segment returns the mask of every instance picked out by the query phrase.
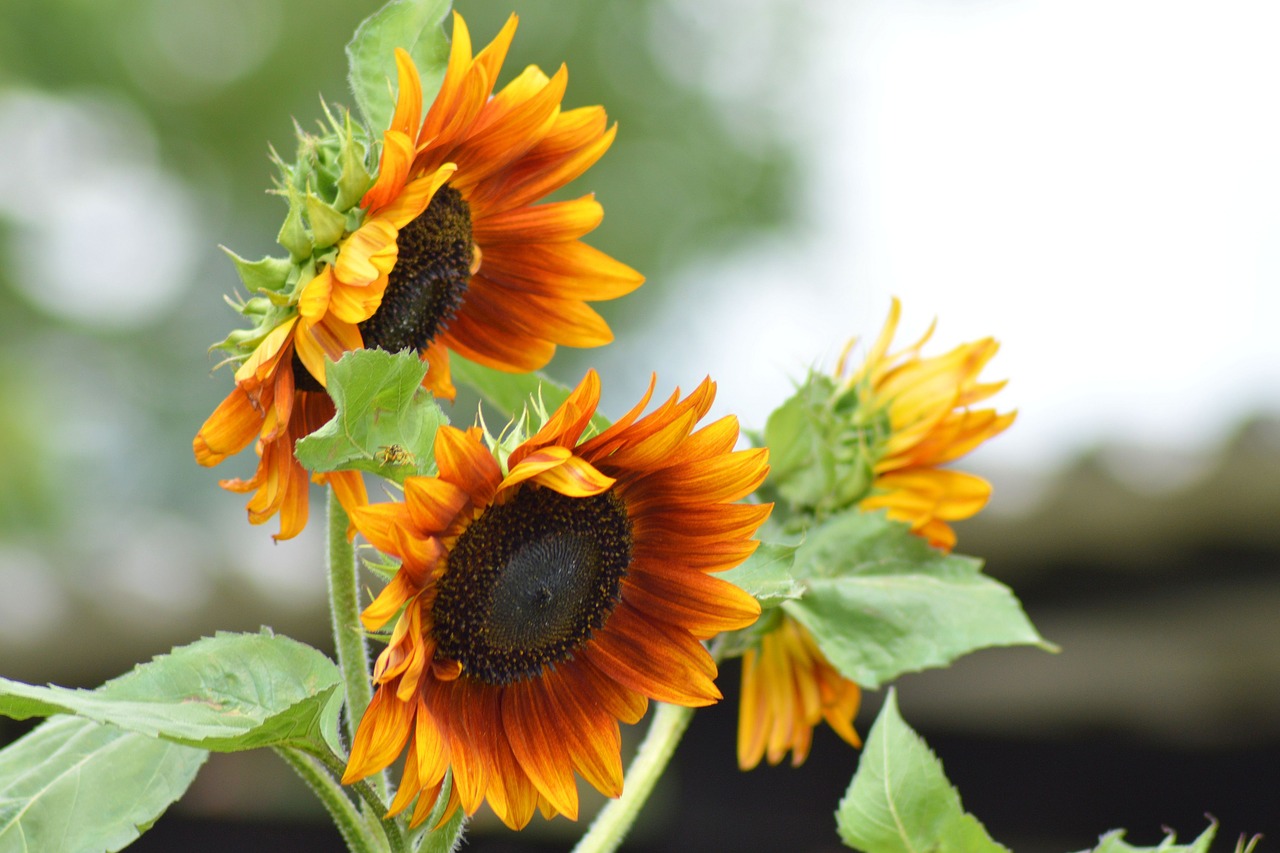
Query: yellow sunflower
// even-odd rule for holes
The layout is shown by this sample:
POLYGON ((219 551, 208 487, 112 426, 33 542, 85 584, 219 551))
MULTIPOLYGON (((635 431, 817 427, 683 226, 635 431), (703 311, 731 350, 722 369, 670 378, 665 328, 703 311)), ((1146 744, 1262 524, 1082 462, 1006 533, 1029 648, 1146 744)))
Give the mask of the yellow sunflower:
MULTIPOLYGON (((963 344, 940 356, 924 358, 920 352, 933 333, 932 325, 918 341, 897 353, 889 352, 900 314, 900 304, 895 297, 886 324, 862 366, 846 380, 861 389, 860 408, 882 413, 888 420, 887 436, 875 453, 872 493, 858 504, 864 510, 886 509, 889 519, 910 523, 912 531, 940 549, 949 550, 955 545, 955 534, 947 522, 973 517, 990 500, 991 484, 975 475, 939 467, 961 457, 1011 425, 1017 412, 998 413, 992 408, 970 408, 997 393, 1006 382, 979 382, 979 374, 998 350, 998 343, 991 338, 963 344)), ((850 346, 839 364, 838 373, 843 376, 850 346)))
POLYGON ((719 700, 715 663, 700 641, 753 623, 761 611, 751 595, 709 574, 736 566, 757 548, 753 536, 772 506, 735 503, 756 489, 767 474, 767 450, 734 451, 739 424, 730 416, 695 430, 715 396, 709 379, 683 400, 677 394, 643 418, 653 387, 633 410, 603 433, 581 440, 599 400, 599 379, 592 371, 542 428, 500 463, 477 429, 442 428, 435 443, 439 477, 406 479, 404 501, 358 507, 351 518, 372 545, 403 562, 395 577, 362 615, 371 631, 400 615, 375 668, 376 693, 358 728, 343 782, 354 782, 386 767, 408 748, 403 777, 390 811, 399 814, 417 799, 411 822, 425 820, 439 797, 447 769, 454 775, 447 811, 474 813, 484 800, 513 829, 526 825, 535 810, 577 818, 576 773, 611 798, 623 790, 619 722, 637 723, 651 700, 700 707, 719 700))
MULTIPOLYGON (((249 506, 251 522, 259 523, 281 512, 281 539, 296 535, 307 523, 306 472, 293 457, 292 442, 333 414, 325 393, 325 362, 357 348, 416 349, 430 365, 424 384, 440 397, 453 398, 448 349, 501 371, 526 372, 546 366, 558 344, 592 348, 613 340, 607 324, 586 302, 616 298, 639 287, 643 276, 579 240, 599 224, 604 212, 593 196, 544 204, 534 203, 583 173, 609 148, 615 134, 602 107, 561 110, 567 75, 563 66, 551 79, 532 65, 495 94, 491 94, 516 27, 514 15, 492 43, 474 56, 465 22, 455 13, 451 54, 440 92, 423 117, 420 76, 408 54, 397 48, 398 96, 390 127, 385 131, 376 181, 361 200, 362 224, 338 243, 336 256, 299 290, 295 312, 268 334, 236 375, 237 387, 204 424, 193 442, 196 458, 202 465, 214 465, 256 440, 261 460, 254 479, 223 481, 227 489, 257 492, 249 506)), ((359 502, 353 479, 339 493, 359 502)))
MULTIPOLYGON (((992 338, 960 345, 944 355, 926 358, 920 352, 933 333, 932 325, 918 341, 898 353, 889 352, 900 314, 900 304, 895 297, 886 324, 861 367, 847 376, 843 388, 858 391, 858 411, 884 424, 882 441, 872 449, 874 478, 870 493, 857 504, 862 511, 885 510, 888 518, 910 524, 913 532, 946 552, 955 545, 955 534, 947 522, 971 517, 987 504, 991 484, 974 475, 938 467, 957 459, 1009 426, 1017 414, 970 408, 994 395, 1005 383, 979 383, 979 374, 999 347, 992 338)), ((763 756, 776 765, 790 749, 794 766, 807 758, 814 726, 823 718, 850 745, 861 745, 852 724, 860 703, 860 687, 842 676, 824 656, 807 630, 784 612, 777 623, 743 659, 738 746, 738 763, 743 770, 755 768, 763 756)), ((836 376, 844 377, 852 342, 840 360, 836 376)))

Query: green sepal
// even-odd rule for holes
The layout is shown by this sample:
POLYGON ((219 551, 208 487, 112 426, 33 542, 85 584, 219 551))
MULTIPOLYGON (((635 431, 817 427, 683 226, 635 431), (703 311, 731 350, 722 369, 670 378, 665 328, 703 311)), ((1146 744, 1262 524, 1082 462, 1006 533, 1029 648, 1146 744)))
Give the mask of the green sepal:
POLYGON ((377 556, 361 556, 361 563, 367 570, 389 581, 394 578, 401 565, 399 561, 390 558, 375 550, 370 552, 377 556))
POLYGON ((35 686, 0 678, 0 713, 15 719, 66 713, 129 731, 213 751, 237 751, 266 746, 292 746, 314 753, 343 754, 338 734, 338 714, 343 698, 338 668, 322 653, 299 642, 265 631, 258 634, 221 633, 172 650, 93 690, 35 686))
POLYGON ((315 246, 305 226, 303 213, 305 204, 299 191, 292 180, 287 180, 283 186, 288 199, 289 209, 284 222, 277 236, 277 242, 288 251, 294 263, 300 263, 311 256, 314 251, 315 246))
POLYGON ((285 287, 292 264, 291 260, 268 256, 256 261, 250 261, 240 256, 226 246, 219 246, 222 250, 234 263, 239 276, 249 294, 256 294, 266 292, 279 292, 285 287))
POLYGON ((368 126, 379 133, 389 127, 395 104, 393 89, 398 79, 394 54, 395 47, 405 48, 414 61, 422 81, 424 105, 432 101, 442 82, 449 55, 449 43, 443 29, 443 23, 452 6, 451 0, 392 0, 359 24, 346 49, 349 68, 348 80, 358 107, 368 126))
POLYGON ((887 520, 883 513, 846 512, 809 529, 795 554, 794 575, 806 586, 802 598, 784 601, 781 606, 808 629, 826 657, 847 678, 870 690, 904 673, 943 666, 968 653, 990 646, 1033 645, 1052 652, 1057 649, 1038 634, 1010 589, 981 572, 981 560, 940 552, 910 532, 907 525, 887 520))
MULTIPOLYGON (((1124 841, 1125 830, 1113 830, 1100 837, 1099 844, 1090 851, 1082 851, 1082 853, 1209 853, 1218 826, 1216 821, 1211 821, 1210 825, 1190 844, 1182 845, 1176 844, 1176 834, 1171 830, 1165 828, 1166 836, 1156 847, 1135 847, 1124 841)), ((1243 847, 1242 843, 1237 849, 1243 847)))
POLYGON ((821 518, 856 503, 868 494, 874 481, 874 462, 888 427, 882 415, 860 409, 856 389, 841 388, 830 376, 812 372, 798 390, 768 417, 762 438, 770 451, 770 471, 766 486, 795 511, 821 518))
POLYGON ((428 368, 415 352, 405 351, 395 354, 376 349, 351 351, 326 367, 326 388, 337 410, 333 419, 295 445, 295 456, 302 465, 312 471, 363 470, 400 483, 409 475, 428 475, 435 472, 433 448, 436 432, 448 420, 430 392, 420 386, 428 368))
POLYGON ((433 809, 420 826, 420 831, 425 829, 425 835, 416 841, 417 853, 453 853, 458 849, 464 826, 464 809, 456 809, 449 819, 436 829, 431 829, 439 824, 450 799, 453 781, 452 770, 448 770, 433 809))
POLYGON ((186 791, 208 756, 208 752, 80 718, 62 717, 48 720, 0 751, 0 851, 38 851, 42 853, 98 853, 120 850, 138 838, 186 791))
POLYGON ((357 205, 374 182, 373 178, 366 164, 367 153, 364 146, 356 140, 353 125, 349 111, 344 111, 344 121, 340 134, 341 141, 338 153, 339 176, 336 185, 336 195, 333 205, 338 211, 349 211, 357 205))
POLYGON ((305 197, 307 216, 315 248, 322 249, 335 245, 345 234, 347 221, 346 216, 325 202, 309 190, 305 197))
POLYGON ((958 792, 947 780, 941 763, 923 740, 905 723, 898 710, 895 692, 891 689, 868 737, 854 777, 836 812, 837 829, 844 844, 863 853, 915 853, 928 850, 932 853, 1009 853, 1008 849, 992 840, 978 819, 964 811, 958 792))

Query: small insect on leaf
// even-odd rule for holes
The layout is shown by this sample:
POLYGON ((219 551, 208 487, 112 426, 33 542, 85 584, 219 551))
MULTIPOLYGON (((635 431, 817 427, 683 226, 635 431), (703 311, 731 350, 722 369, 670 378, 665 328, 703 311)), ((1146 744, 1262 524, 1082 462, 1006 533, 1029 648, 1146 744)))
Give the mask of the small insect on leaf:
POLYGON ((416 465, 416 457, 412 452, 398 444, 382 445, 375 455, 375 459, 380 465, 393 466, 409 466, 416 465))

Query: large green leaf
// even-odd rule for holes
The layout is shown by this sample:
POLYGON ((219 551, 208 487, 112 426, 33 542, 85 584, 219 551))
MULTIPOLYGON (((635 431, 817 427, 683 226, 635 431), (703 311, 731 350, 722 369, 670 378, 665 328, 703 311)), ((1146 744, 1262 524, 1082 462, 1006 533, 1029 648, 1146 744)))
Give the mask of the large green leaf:
POLYGON ((433 473, 435 432, 448 420, 433 397, 421 384, 428 366, 413 352, 390 353, 375 349, 351 351, 326 368, 327 390, 337 409, 333 419, 295 444, 295 456, 307 469, 324 472, 345 469, 364 470, 401 483, 407 475, 433 473))
POLYGON ((765 607, 776 606, 784 601, 801 597, 803 586, 795 580, 792 569, 799 546, 762 542, 755 552, 740 565, 717 576, 735 584, 753 596, 765 607))
POLYGON ((135 840, 187 789, 208 752, 77 718, 61 718, 47 721, 0 752, 0 853, 99 853, 119 850, 135 840))
POLYGON ((809 529, 796 554, 794 573, 807 587, 801 599, 785 601, 782 607, 810 630, 822 651, 843 675, 865 688, 874 688, 904 673, 946 665, 962 655, 986 647, 1030 644, 1053 650, 1037 633, 1009 588, 981 573, 981 560, 939 552, 911 533, 905 525, 888 521, 879 513, 847 512, 809 529))
POLYGON ((1176 835, 1170 830, 1166 830, 1167 835, 1157 847, 1134 847, 1123 840, 1125 834, 1125 830, 1113 830, 1100 837, 1099 845, 1088 853, 1207 853, 1216 834, 1217 822, 1212 822, 1191 844, 1181 845, 1176 843, 1176 835))
POLYGON ((359 25, 346 48, 349 67, 349 83, 358 106, 367 124, 376 134, 388 128, 395 104, 393 92, 397 79, 394 48, 404 48, 414 60, 422 80, 424 107, 432 101, 441 84, 449 56, 449 44, 442 25, 452 6, 451 0, 392 0, 359 25))
POLYGON ((894 691, 890 690, 880 713, 870 731, 856 774, 836 813, 838 832, 846 845, 866 853, 1008 853, 1007 849, 992 840, 979 820, 964 811, 958 793, 945 777, 941 763, 922 740, 900 717, 894 691))
POLYGON ((0 678, 0 712, 15 719, 68 713, 133 732, 214 751, 236 751, 266 746, 292 746, 313 752, 326 751, 342 754, 336 728, 342 697, 338 668, 323 653, 289 638, 265 633, 257 634, 220 633, 159 656, 94 690, 42 687, 0 678))
MULTIPOLYGON (((474 388, 485 401, 493 405, 503 417, 510 419, 520 418, 527 411, 533 411, 540 405, 548 412, 555 411, 568 397, 573 390, 539 373, 509 373, 489 368, 451 353, 450 359, 453 378, 474 388)), ((596 413, 591 422, 594 429, 603 430, 609 426, 610 420, 596 413)))

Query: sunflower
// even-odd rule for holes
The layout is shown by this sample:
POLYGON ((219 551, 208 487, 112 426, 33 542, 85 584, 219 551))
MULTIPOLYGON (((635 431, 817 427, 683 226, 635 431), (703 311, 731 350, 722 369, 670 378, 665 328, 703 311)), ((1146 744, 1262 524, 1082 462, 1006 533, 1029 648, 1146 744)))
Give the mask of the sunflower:
POLYGON ((777 765, 789 749, 792 753, 792 766, 800 766, 808 756, 813 728, 823 719, 849 744, 858 748, 862 743, 852 724, 860 704, 860 687, 844 677, 827 661, 806 628, 787 615, 781 614, 778 625, 762 637, 759 645, 744 653, 739 711, 738 762, 742 770, 754 769, 765 756, 771 765, 777 765))
POLYGON ((753 623, 761 610, 751 595, 709 574, 736 566, 756 549, 753 534, 772 510, 770 505, 734 503, 757 489, 767 473, 767 450, 734 451, 739 424, 730 416, 694 430, 714 399, 714 386, 708 379, 683 400, 677 394, 643 418, 652 390, 618 423, 582 441, 599 400, 599 379, 591 371, 541 429, 505 457, 485 446, 479 429, 442 428, 435 443, 439 477, 406 479, 405 500, 354 509, 351 520, 374 546, 402 562, 395 576, 361 616, 372 631, 399 617, 374 669, 375 697, 360 722, 343 782, 350 783, 383 769, 407 749, 402 781, 389 811, 399 814, 417 799, 411 823, 424 820, 439 798, 447 769, 453 771, 447 813, 460 806, 470 815, 485 801, 509 827, 522 828, 537 808, 546 816, 578 816, 574 771, 603 793, 616 798, 622 789, 619 722, 635 723, 644 715, 649 699, 695 707, 717 702, 716 665, 700 641, 753 623))
MULTIPOLYGON (((997 393, 1006 382, 981 383, 978 376, 999 348, 993 338, 962 344, 943 355, 925 358, 920 352, 933 333, 933 324, 916 343, 897 353, 888 353, 900 315, 900 304, 895 297, 886 324, 862 366, 846 380, 861 391, 860 408, 879 413, 887 422, 887 434, 875 452, 873 491, 858 504, 864 510, 886 509, 888 518, 909 523, 913 532, 943 550, 951 550, 957 538, 947 522, 970 518, 984 507, 990 496, 991 484, 976 475, 942 468, 1011 426, 1017 412, 998 413, 991 408, 970 408, 997 393)), ((843 376, 850 346, 842 357, 837 372, 843 376)))
MULTIPOLYGON (((390 126, 384 133, 376 180, 360 201, 361 224, 320 260, 314 275, 302 285, 287 317, 268 333, 236 374, 237 386, 201 428, 193 444, 199 464, 214 465, 256 440, 261 461, 253 479, 223 481, 225 489, 257 492, 249 504, 250 520, 257 524, 281 512, 280 540, 297 534, 307 521, 307 474, 293 456, 292 443, 334 413, 324 393, 326 361, 360 348, 415 349, 430 366, 424 384, 438 396, 454 398, 448 359, 449 349, 495 369, 521 373, 545 367, 559 344, 591 348, 613 340, 607 324, 586 302, 623 296, 643 283, 640 274, 579 240, 599 224, 604 210, 591 194, 569 201, 534 204, 587 170, 610 147, 615 135, 602 107, 561 110, 568 75, 563 67, 551 78, 532 65, 495 94, 491 94, 516 27, 514 15, 495 39, 474 57, 466 24, 455 12, 451 54, 439 94, 423 117, 420 75, 406 51, 396 49, 398 96, 390 126)), ((352 478, 341 478, 342 495, 363 503, 352 478)))
MULTIPOLYGON (((886 324, 861 367, 847 376, 846 365, 852 342, 841 357, 836 376, 845 377, 841 393, 852 389, 857 395, 857 410, 866 422, 880 422, 880 440, 871 448, 874 475, 870 493, 856 504, 863 511, 885 510, 888 518, 910 524, 912 532, 947 552, 955 545, 955 534, 947 522, 972 517, 989 500, 991 485, 975 475, 938 467, 957 459, 1009 426, 1017 414, 969 408, 998 392, 1005 382, 981 383, 977 377, 999 347, 991 338, 961 345, 941 356, 922 358, 921 350, 932 335, 933 326, 914 344, 895 354, 888 353, 900 314, 900 304, 895 297, 886 324)), ((806 628, 783 612, 776 626, 743 656, 742 691, 739 719, 738 758, 741 769, 753 769, 764 756, 774 765, 791 749, 793 766, 801 764, 808 755, 813 728, 823 717, 839 736, 855 747, 861 744, 852 724, 860 703, 860 687, 840 674, 825 657, 806 628)))

